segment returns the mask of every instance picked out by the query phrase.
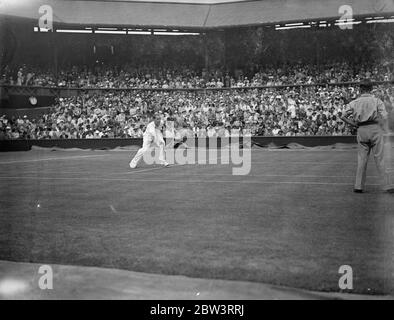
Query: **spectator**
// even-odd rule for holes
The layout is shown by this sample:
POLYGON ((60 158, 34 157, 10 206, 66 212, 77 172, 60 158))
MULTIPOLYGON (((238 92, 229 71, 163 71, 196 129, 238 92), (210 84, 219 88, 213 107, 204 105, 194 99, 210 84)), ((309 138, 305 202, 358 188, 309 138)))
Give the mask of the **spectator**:
MULTIPOLYGON (((174 119, 199 137, 241 135, 248 130, 254 135, 296 136, 301 135, 346 135, 351 134, 350 128, 339 119, 349 98, 356 94, 355 88, 334 86, 326 87, 313 87, 293 89, 289 88, 272 88, 258 89, 196 92, 184 91, 159 92, 155 91, 119 91, 115 94, 89 95, 67 98, 60 98, 49 113, 43 115, 37 119, 30 119, 26 116, 10 119, 4 116, 0 119, 1 126, 7 139, 29 138, 42 139, 141 137, 146 124, 153 113, 162 113, 164 117, 174 119)), ((391 86, 380 86, 374 93, 386 95, 386 100, 393 98, 391 86)))

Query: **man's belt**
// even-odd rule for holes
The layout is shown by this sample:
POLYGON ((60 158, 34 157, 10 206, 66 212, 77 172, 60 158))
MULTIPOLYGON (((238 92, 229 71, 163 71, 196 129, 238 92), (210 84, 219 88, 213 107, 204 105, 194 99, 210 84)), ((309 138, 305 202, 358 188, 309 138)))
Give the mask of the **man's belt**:
POLYGON ((367 121, 358 123, 359 128, 361 126, 365 126, 375 124, 379 124, 379 122, 374 120, 369 120, 371 121, 367 121))

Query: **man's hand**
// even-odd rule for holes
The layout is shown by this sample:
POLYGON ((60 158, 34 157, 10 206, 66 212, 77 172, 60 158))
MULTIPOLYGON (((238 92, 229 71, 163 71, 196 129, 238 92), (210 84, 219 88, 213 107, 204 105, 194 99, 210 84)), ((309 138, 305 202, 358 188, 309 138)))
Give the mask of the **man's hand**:
POLYGON ((357 122, 356 124, 354 121, 353 121, 344 116, 342 116, 341 119, 343 121, 349 125, 354 126, 352 127, 358 128, 357 122))

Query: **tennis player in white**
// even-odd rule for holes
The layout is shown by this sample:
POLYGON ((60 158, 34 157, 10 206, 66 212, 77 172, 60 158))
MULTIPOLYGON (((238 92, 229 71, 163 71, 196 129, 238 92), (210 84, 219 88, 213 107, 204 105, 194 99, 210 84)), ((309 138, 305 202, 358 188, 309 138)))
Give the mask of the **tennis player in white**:
POLYGON ((165 143, 162 132, 160 131, 161 119, 160 115, 156 115, 153 121, 148 124, 145 131, 143 135, 143 144, 129 164, 132 169, 136 168, 144 153, 151 150, 152 144, 156 144, 159 149, 159 159, 160 163, 164 166, 169 166, 165 159, 165 153, 164 149, 165 147, 165 143))

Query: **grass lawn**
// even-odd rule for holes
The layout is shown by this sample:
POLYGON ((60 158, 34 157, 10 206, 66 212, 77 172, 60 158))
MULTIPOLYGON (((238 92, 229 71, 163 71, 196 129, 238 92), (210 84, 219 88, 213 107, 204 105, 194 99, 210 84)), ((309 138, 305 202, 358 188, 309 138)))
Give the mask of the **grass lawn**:
POLYGON ((349 265, 354 269, 354 293, 394 293, 394 195, 379 192, 373 160, 368 169, 368 193, 355 195, 352 191, 355 171, 356 150, 332 151, 273 151, 254 149, 252 153, 252 170, 248 176, 232 176, 229 165, 188 165, 163 168, 142 166, 132 171, 128 166, 132 153, 117 151, 42 151, 0 153, 0 260, 23 261, 121 268, 129 270, 196 277, 254 281, 322 291, 338 291, 339 270, 340 265, 349 265))

